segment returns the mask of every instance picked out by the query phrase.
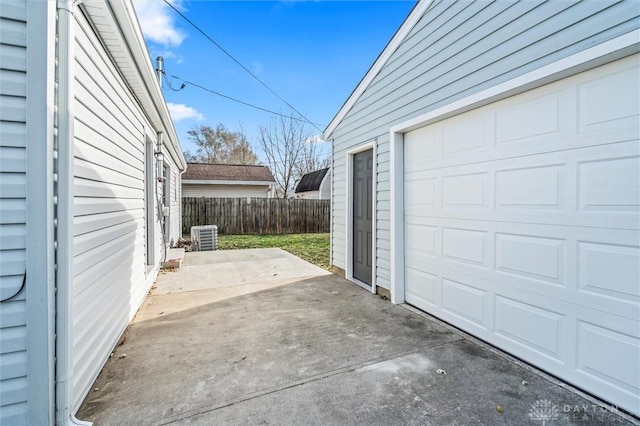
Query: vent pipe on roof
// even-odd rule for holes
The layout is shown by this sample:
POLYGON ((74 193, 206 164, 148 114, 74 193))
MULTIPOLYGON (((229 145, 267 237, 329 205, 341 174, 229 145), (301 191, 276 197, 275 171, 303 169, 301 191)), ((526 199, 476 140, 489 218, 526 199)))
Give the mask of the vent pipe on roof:
POLYGON ((158 56, 156 59, 156 70, 155 70, 157 74, 158 82, 161 88, 162 88, 162 76, 164 73, 164 61, 162 56, 158 56))

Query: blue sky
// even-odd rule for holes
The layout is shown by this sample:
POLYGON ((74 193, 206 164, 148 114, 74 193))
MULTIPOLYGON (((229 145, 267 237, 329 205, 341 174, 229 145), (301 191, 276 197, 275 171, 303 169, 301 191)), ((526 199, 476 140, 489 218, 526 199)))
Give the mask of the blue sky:
MULTIPOLYGON (((283 98, 323 130, 337 112, 404 20, 415 4, 414 0, 376 1, 236 1, 170 0, 180 11, 283 98)), ((161 0, 135 0, 135 6, 154 64, 156 56, 161 55, 165 58, 165 72, 174 89, 179 89, 184 79, 231 97, 277 112, 288 113, 290 109, 161 0)), ((223 124, 233 131, 242 126, 257 152, 258 128, 273 119, 272 115, 206 92, 190 85, 179 91, 171 91, 166 84, 164 92, 183 150, 195 150, 186 133, 194 126, 223 124)), ((321 134, 320 130, 308 125, 309 134, 321 134)))

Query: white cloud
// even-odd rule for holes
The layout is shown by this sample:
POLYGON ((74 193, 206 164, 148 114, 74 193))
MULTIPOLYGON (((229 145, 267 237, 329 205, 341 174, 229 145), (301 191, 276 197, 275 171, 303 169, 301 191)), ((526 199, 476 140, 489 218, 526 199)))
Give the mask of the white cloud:
MULTIPOLYGON (((136 11, 143 33, 148 40, 166 46, 178 47, 185 38, 186 34, 176 27, 174 20, 174 13, 169 6, 162 1, 158 0, 139 0, 134 2, 136 11)), ((174 1, 174 5, 180 9, 180 2, 174 1)))
POLYGON ((262 63, 256 61, 252 63, 253 73, 257 75, 259 75, 263 73, 264 67, 262 63))
POLYGON ((183 104, 176 104, 168 102, 167 105, 171 116, 174 121, 179 121, 187 119, 195 119, 201 121, 205 120, 204 116, 194 108, 187 106, 183 104))
POLYGON ((168 50, 158 50, 150 49, 150 55, 153 60, 159 56, 162 56, 165 60, 170 59, 174 60, 178 65, 183 63, 185 58, 181 55, 179 55, 172 51, 168 50))

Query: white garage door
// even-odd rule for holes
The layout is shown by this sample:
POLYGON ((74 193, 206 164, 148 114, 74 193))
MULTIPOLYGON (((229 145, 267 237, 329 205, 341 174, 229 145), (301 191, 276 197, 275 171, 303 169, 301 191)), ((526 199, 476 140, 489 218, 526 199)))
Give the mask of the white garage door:
POLYGON ((635 55, 410 132, 404 135, 405 289, 406 301, 621 407, 639 414, 640 362, 640 260, 639 59, 635 55))

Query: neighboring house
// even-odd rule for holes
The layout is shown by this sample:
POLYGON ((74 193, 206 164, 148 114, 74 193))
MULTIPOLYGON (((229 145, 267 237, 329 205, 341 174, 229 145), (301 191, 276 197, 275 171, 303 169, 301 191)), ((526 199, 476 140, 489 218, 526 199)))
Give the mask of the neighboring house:
POLYGON ((270 198, 274 196, 275 180, 268 166, 258 165, 240 165, 218 164, 188 163, 187 169, 182 178, 182 197, 253 197, 270 198))
POLYGON ((640 415, 640 285, 639 62, 640 23, 638 1, 596 1, 574 2, 556 1, 474 2, 420 1, 326 129, 323 138, 333 142, 332 262, 348 278, 374 291, 389 292, 393 303, 409 303, 633 414, 640 415))
POLYGON ((330 199, 331 195, 331 173, 329 168, 325 168, 320 170, 314 171, 303 175, 295 189, 295 198, 316 199, 330 199))
POLYGON ((181 172, 187 167, 130 1, 36 1, 0 0, 0 310, 0 425, 72 424, 78 407, 156 278, 164 252, 164 242, 180 236, 180 206, 178 194, 181 172), (168 217, 162 230, 163 209, 168 217))

